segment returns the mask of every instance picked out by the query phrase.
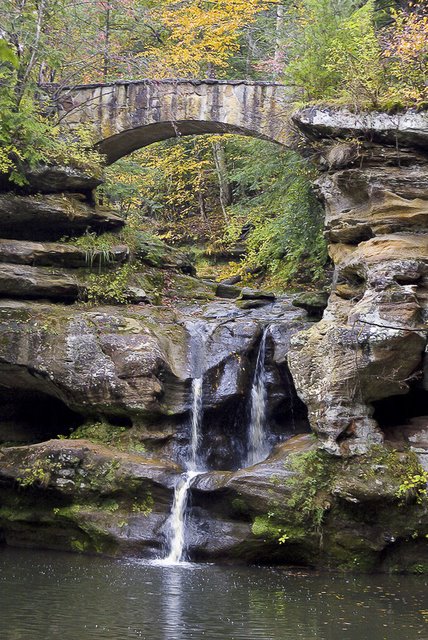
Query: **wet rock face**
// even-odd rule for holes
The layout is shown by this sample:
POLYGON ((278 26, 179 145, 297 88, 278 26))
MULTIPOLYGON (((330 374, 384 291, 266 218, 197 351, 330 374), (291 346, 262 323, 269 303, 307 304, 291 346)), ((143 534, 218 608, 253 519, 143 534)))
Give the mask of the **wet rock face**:
POLYGON ((254 370, 263 326, 270 325, 266 361, 268 400, 266 413, 273 441, 308 429, 306 410, 297 397, 286 362, 286 356, 291 335, 304 325, 302 313, 292 307, 289 301, 282 301, 261 310, 243 312, 227 302, 192 307, 195 316, 165 308, 142 306, 88 308, 26 301, 4 301, 0 306, 0 384, 9 394, 11 405, 4 434, 0 429, 0 440, 38 441, 61 433, 66 435, 79 424, 92 420, 104 420, 136 427, 139 439, 150 449, 167 456, 175 456, 181 449, 185 453, 190 438, 191 380, 195 375, 192 359, 196 357, 203 376, 203 397, 204 415, 201 447, 210 468, 237 468, 245 454, 254 370), (39 398, 39 408, 49 416, 44 430, 42 417, 33 421, 18 408, 24 397, 29 397, 39 398), (200 352, 191 353, 194 322, 201 323, 208 333, 200 352), (19 434, 16 438, 9 435, 14 421, 19 434), (227 309, 232 317, 222 318, 227 309), (210 319, 200 319, 205 312, 210 319))
POLYGON ((424 353, 427 345, 428 297, 428 160, 422 143, 428 134, 425 114, 415 115, 418 125, 403 117, 399 124, 398 141, 413 147, 390 147, 392 128, 374 113, 370 142, 365 137, 366 133, 349 114, 331 113, 326 109, 326 113, 304 112, 295 118, 307 136, 321 146, 320 166, 324 171, 317 182, 317 188, 326 208, 326 231, 330 254, 335 264, 334 282, 328 305, 321 322, 308 331, 294 337, 289 358, 291 370, 300 396, 308 406, 311 425, 319 435, 325 448, 333 453, 345 455, 365 452, 371 443, 382 442, 385 433, 373 416, 373 403, 422 387, 424 353), (358 142, 345 143, 351 130, 360 138, 358 142), (334 142, 324 139, 327 134, 345 138, 334 142))
MULTIPOLYGON (((193 480, 189 516, 189 551, 191 558, 300 563, 309 566, 364 570, 408 567, 426 548, 427 508, 423 485, 415 487, 401 499, 404 486, 428 467, 428 361, 425 355, 428 312, 428 245, 427 241, 428 159, 423 148, 424 129, 405 121, 400 132, 398 153, 389 120, 377 123, 371 139, 346 140, 356 125, 349 113, 345 122, 320 126, 317 118, 301 116, 301 127, 319 150, 322 175, 316 185, 326 207, 326 232, 335 269, 333 288, 321 321, 313 325, 287 298, 276 300, 272 295, 198 280, 188 257, 140 233, 131 250, 120 243, 110 248, 108 266, 103 261, 103 251, 95 248, 90 257, 108 288, 117 273, 130 268, 128 305, 83 304, 81 293, 89 288, 88 254, 78 246, 60 241, 60 237, 120 229, 123 220, 90 206, 87 195, 18 196, 10 191, 0 196, 0 405, 0 537, 9 543, 115 554, 158 555, 165 540, 166 522, 182 468, 170 460, 186 460, 190 439, 193 378, 202 377, 203 411, 200 446, 208 472, 193 480), (274 453, 264 462, 245 469, 252 386, 262 335, 268 325, 265 354, 266 416, 274 453), (318 438, 294 435, 308 431, 307 413, 318 438), (344 138, 325 142, 326 134, 344 138), (326 451, 316 451, 320 441, 326 451)), ((326 300, 310 296, 300 306, 320 316, 326 300)))
MULTIPOLYGON (((266 410, 266 425, 272 437, 272 444, 295 433, 307 432, 308 428, 306 409, 297 396, 286 360, 291 335, 307 325, 305 314, 293 307, 289 298, 285 298, 252 310, 243 310, 227 300, 211 302, 191 312, 199 316, 200 330, 205 332, 205 337, 196 348, 197 359, 202 369, 203 383, 203 419, 201 429, 201 448, 206 465, 214 469, 237 469, 245 458, 251 409, 251 393, 255 372, 256 363, 264 329, 269 326, 265 361, 267 401, 266 410)), ((192 318, 183 318, 190 334, 196 330, 191 328, 192 318)), ((188 424, 184 424, 184 430, 188 435, 188 424)), ((184 448, 188 441, 183 433, 184 448)))
POLYGON ((174 464, 135 454, 121 452, 83 440, 69 441, 52 440, 39 445, 6 449, 0 456, 0 526, 6 543, 16 546, 36 546, 44 548, 103 553, 111 555, 131 553, 151 557, 158 555, 163 539, 163 527, 169 511, 175 478, 180 469, 174 464), (20 508, 16 508, 16 486, 20 487, 20 508))
POLYGON ((185 412, 187 337, 184 327, 176 326, 174 315, 167 311, 156 326, 138 307, 126 310, 110 307, 89 311, 70 309, 55 306, 22 302, 2 306, 0 313, 0 384, 10 389, 23 389, 39 391, 61 400, 72 410, 84 415, 132 417, 136 420, 152 415, 179 414, 185 412))
MULTIPOLYGON (((347 571, 426 571, 425 559, 428 546, 428 503, 422 487, 399 494, 405 480, 420 472, 414 452, 378 446, 371 449, 367 455, 346 460, 318 451, 316 439, 310 435, 296 436, 276 447, 269 459, 249 468, 226 472, 212 471, 196 476, 191 485, 186 523, 186 550, 192 560, 284 563, 309 567, 347 571)), ((173 499, 173 488, 181 476, 182 469, 175 464, 143 453, 130 453, 82 440, 52 440, 36 445, 3 449, 0 453, 0 529, 7 544, 117 555, 136 555, 141 558, 166 557, 167 520, 173 499)))

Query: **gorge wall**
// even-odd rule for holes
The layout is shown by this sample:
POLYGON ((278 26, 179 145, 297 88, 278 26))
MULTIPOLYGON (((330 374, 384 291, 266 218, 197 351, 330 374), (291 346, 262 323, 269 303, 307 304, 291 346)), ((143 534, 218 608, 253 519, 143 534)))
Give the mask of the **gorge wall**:
POLYGON ((428 435, 426 416, 428 409, 426 354, 428 319, 428 155, 427 128, 419 129, 424 118, 419 114, 391 117, 376 115, 367 118, 344 111, 313 109, 295 115, 295 121, 311 143, 321 170, 316 186, 326 208, 326 232, 330 255, 335 265, 334 279, 328 306, 322 321, 315 327, 295 340, 290 358, 294 378, 309 409, 312 423, 328 451, 344 455, 365 452, 370 445, 393 435, 394 418, 399 425, 400 413, 411 421, 425 443, 428 435))
POLYGON ((97 181, 73 171, 45 168, 30 175, 26 195, 5 189, 0 195, 0 441, 0 540, 8 544, 152 558, 162 556, 168 517, 190 439, 191 393, 196 361, 203 363, 203 419, 200 445, 208 470, 193 480, 188 511, 187 552, 192 559, 273 562, 345 570, 427 571, 428 517, 426 481, 421 464, 428 470, 428 414, 426 377, 428 160, 426 142, 427 130, 402 127, 399 133, 358 124, 350 113, 313 109, 296 114, 295 121, 305 137, 305 151, 316 159, 322 172, 316 186, 326 206, 326 231, 335 272, 331 295, 322 320, 315 323, 285 297, 199 280, 185 255, 125 225, 117 215, 94 206, 90 194, 97 181), (271 455, 260 463, 245 468, 251 386, 263 331, 268 326, 265 361, 271 455))

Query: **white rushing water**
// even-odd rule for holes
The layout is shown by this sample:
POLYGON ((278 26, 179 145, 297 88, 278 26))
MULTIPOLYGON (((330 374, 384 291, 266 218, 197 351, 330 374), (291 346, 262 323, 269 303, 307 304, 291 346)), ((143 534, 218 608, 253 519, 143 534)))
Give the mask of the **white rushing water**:
POLYGON ((270 449, 269 441, 266 422, 267 402, 267 380, 265 364, 266 352, 266 342, 269 331, 269 326, 264 328, 259 348, 251 392, 251 414, 248 435, 248 450, 246 466, 250 466, 263 460, 269 455, 270 449))
POLYGON ((197 471, 199 463, 199 448, 201 436, 201 427, 203 411, 203 377, 192 379, 192 400, 191 423, 190 456, 186 466, 191 471, 197 471))
POLYGON ((203 410, 203 377, 192 379, 191 433, 188 456, 186 463, 187 471, 177 484, 175 488, 173 505, 171 511, 167 524, 169 533, 169 540, 170 546, 168 556, 162 561, 166 564, 173 564, 181 562, 183 558, 185 547, 186 510, 189 496, 189 491, 193 478, 201 473, 202 469, 198 469, 200 435, 203 410))
POLYGON ((176 564, 183 560, 183 555, 185 544, 185 518, 188 499, 189 491, 193 478, 197 476, 200 472, 194 471, 188 471, 176 486, 174 496, 174 500, 170 516, 168 520, 168 524, 170 531, 170 547, 168 555, 163 561, 166 564, 176 564))
POLYGON ((161 561, 165 564, 174 564, 182 562, 185 554, 186 540, 186 512, 191 484, 193 479, 205 470, 200 451, 200 446, 203 409, 203 366, 206 336, 200 329, 200 324, 193 327, 190 344, 192 361, 192 368, 195 376, 192 381, 191 396, 190 440, 185 463, 187 471, 177 484, 175 488, 173 504, 167 524, 168 528, 169 550, 168 555, 161 561))

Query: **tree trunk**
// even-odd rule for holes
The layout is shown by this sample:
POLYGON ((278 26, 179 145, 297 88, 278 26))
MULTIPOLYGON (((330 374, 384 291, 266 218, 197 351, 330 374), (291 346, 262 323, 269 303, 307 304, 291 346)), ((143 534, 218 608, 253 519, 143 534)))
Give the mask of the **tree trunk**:
POLYGON ((199 209, 202 221, 206 222, 207 220, 206 208, 205 203, 205 199, 203 194, 202 185, 199 186, 198 195, 198 201, 199 209))
MULTIPOLYGON (((39 52, 40 43, 47 6, 47 0, 40 0, 37 6, 37 10, 36 25, 34 41, 31 47, 31 52, 29 60, 26 67, 20 67, 17 76, 17 81, 15 89, 16 105, 18 108, 24 95, 27 84, 30 80, 31 74, 36 63, 39 52)), ((25 3, 23 3, 21 8, 25 8, 25 3)), ((19 54, 19 43, 18 45, 18 56, 19 54)))
POLYGON ((228 177, 225 153, 224 147, 221 142, 212 142, 213 155, 219 184, 220 202, 224 219, 227 223, 229 220, 227 214, 226 207, 232 203, 232 193, 228 177))
POLYGON ((283 27, 284 25, 284 5, 278 4, 276 11, 276 25, 275 48, 274 60, 275 62, 275 75, 278 75, 278 68, 280 61, 281 48, 283 27))
POLYGON ((110 58, 109 45, 110 47, 110 6, 108 6, 106 10, 105 35, 104 49, 103 58, 103 81, 107 82, 108 78, 110 58))

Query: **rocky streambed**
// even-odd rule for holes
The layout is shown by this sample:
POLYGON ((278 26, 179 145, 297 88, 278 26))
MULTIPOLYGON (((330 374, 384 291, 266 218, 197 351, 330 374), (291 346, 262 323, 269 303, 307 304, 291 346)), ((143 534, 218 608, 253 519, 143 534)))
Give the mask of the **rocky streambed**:
MULTIPOLYGON (((186 547, 190 559, 278 563, 343 570, 428 572, 428 504, 427 497, 428 417, 426 365, 428 298, 427 171, 426 132, 402 130, 398 142, 388 132, 350 126, 351 113, 312 110, 295 116, 321 172, 317 188, 326 206, 326 232, 335 270, 328 306, 319 322, 291 303, 293 299, 198 279, 187 256, 126 225, 121 218, 92 204, 91 178, 69 170, 46 168, 32 176, 25 194, 5 189, 0 195, 0 540, 6 544, 151 558, 164 557, 175 487, 186 468, 195 408, 194 380, 200 380, 198 449, 204 470, 191 481, 186 517, 186 547), (271 455, 248 467, 248 437, 254 399, 250 396, 263 343, 263 422, 271 455)), ((302 305, 314 313, 314 305, 307 301, 302 305)))

